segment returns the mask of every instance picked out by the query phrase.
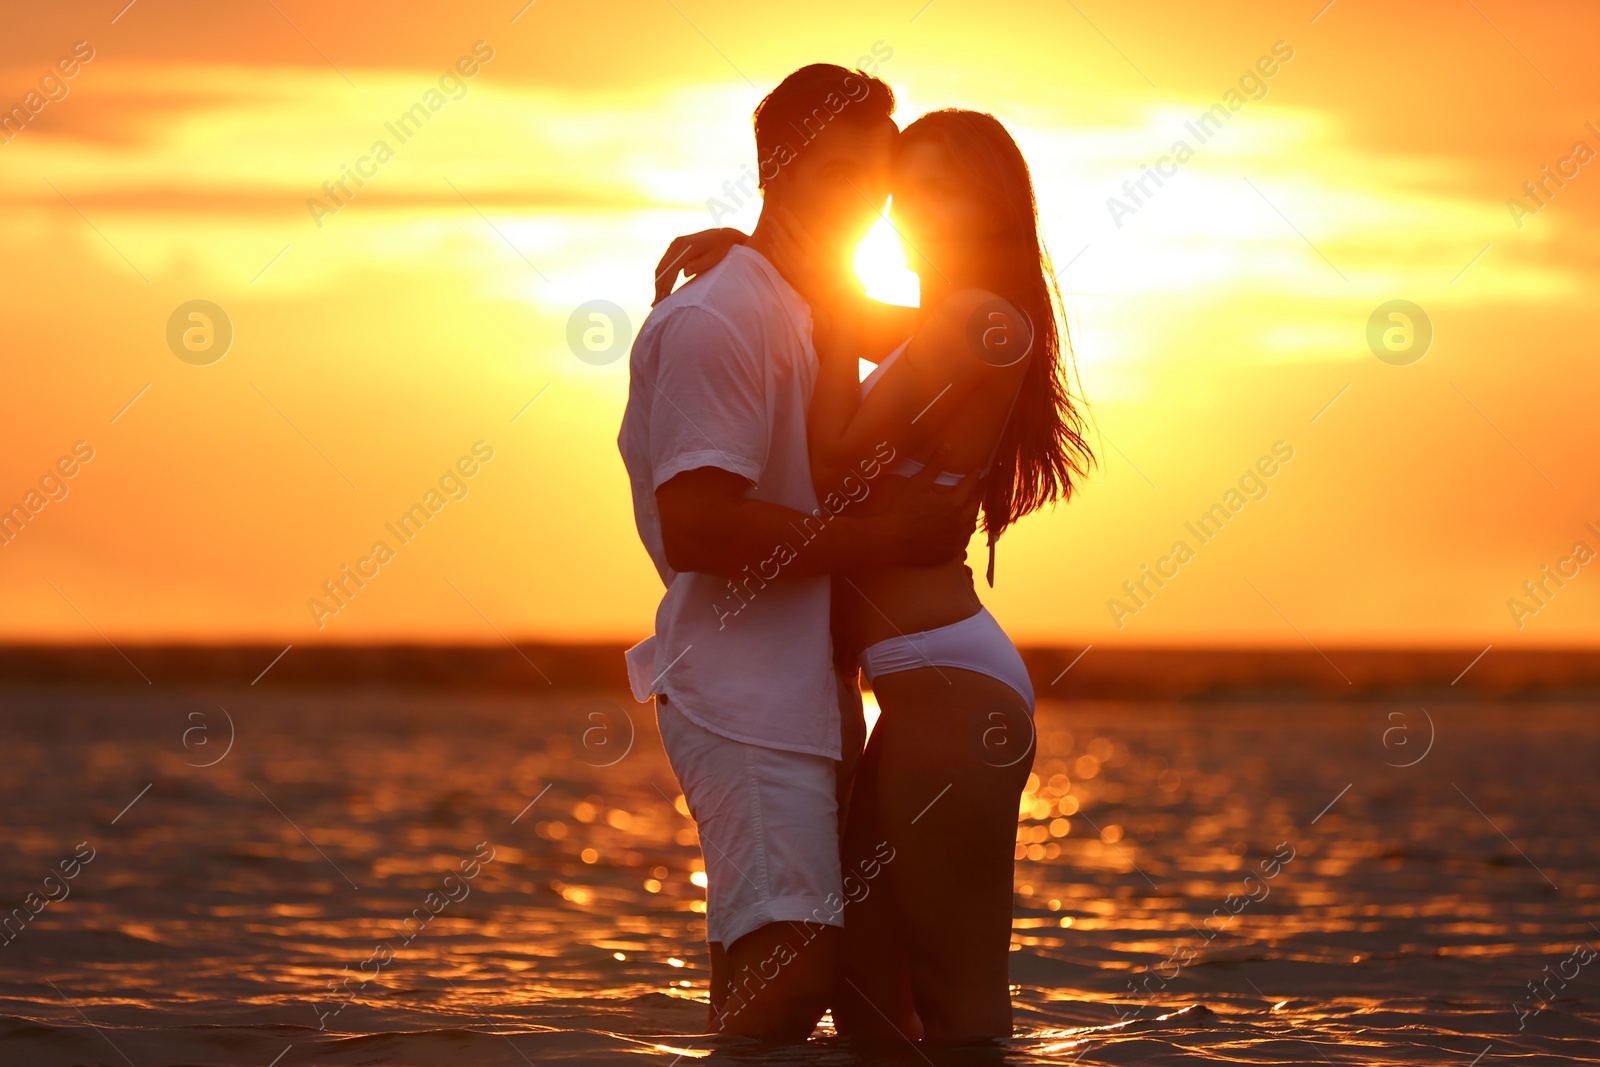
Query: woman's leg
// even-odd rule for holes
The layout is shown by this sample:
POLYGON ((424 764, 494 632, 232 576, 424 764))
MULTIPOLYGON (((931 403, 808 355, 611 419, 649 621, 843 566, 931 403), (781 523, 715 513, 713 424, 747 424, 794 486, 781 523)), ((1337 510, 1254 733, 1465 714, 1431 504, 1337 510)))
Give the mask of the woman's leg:
POLYGON ((916 1008, 930 1040, 957 1041, 1010 1037, 1012 1023, 1008 971, 1013 904, 1014 851, 1019 798, 1034 760, 1034 730, 1025 701, 1008 685, 982 674, 951 667, 927 667, 880 676, 875 686, 882 713, 874 731, 879 830, 896 853, 885 869, 906 947, 916 1008))
POLYGON ((923 1038, 923 1027, 916 1014, 907 955, 885 856, 892 867, 893 854, 880 825, 876 739, 869 743, 855 773, 842 844, 842 867, 846 896, 843 945, 832 1010, 839 1033, 854 1039, 899 1043, 902 1039, 915 1041, 923 1038))

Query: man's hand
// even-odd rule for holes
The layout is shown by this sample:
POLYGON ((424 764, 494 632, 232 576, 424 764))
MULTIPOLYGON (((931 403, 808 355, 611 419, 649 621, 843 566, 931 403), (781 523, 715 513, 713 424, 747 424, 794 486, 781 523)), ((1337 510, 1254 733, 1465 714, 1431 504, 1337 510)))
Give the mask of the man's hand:
POLYGON ((653 306, 671 293, 680 271, 688 278, 692 278, 708 270, 722 260, 734 244, 744 243, 748 236, 738 229, 725 227, 709 229, 676 238, 669 246, 656 268, 653 306))
POLYGON ((882 521, 889 558, 883 561, 892 565, 932 566, 965 556, 966 547, 975 531, 980 500, 977 472, 970 472, 954 487, 939 486, 935 480, 949 451, 949 445, 942 445, 923 469, 910 479, 895 479, 903 484, 884 488, 891 494, 886 510, 877 517, 882 521))

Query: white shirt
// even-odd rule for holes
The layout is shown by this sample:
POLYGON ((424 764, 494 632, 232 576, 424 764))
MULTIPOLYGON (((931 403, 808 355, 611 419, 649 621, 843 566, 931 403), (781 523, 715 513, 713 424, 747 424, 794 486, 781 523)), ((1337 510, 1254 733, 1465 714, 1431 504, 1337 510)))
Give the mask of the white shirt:
POLYGON ((765 747, 841 758, 840 714, 829 632, 829 578, 784 576, 782 567, 827 519, 813 491, 806 436, 806 416, 817 374, 809 307, 763 255, 736 245, 716 267, 658 304, 642 325, 631 351, 629 396, 617 443, 630 477, 637 529, 667 589, 655 617, 655 634, 626 653, 632 693, 641 702, 660 692, 691 721, 724 737, 765 747), (747 495, 815 516, 735 584, 711 574, 675 572, 666 560, 654 490, 682 471, 709 466, 731 471, 755 483, 747 495))

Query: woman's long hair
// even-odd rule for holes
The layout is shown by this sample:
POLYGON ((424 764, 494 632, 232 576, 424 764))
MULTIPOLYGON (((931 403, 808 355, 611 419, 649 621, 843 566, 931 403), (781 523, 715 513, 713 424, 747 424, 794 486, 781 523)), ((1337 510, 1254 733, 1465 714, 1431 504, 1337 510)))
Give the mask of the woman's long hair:
POLYGON ((1015 520, 1051 502, 1069 500, 1076 483, 1094 463, 1094 456, 1084 436, 1085 424, 1069 387, 1069 371, 1075 376, 1064 318, 1058 318, 1061 299, 1049 258, 1040 238, 1036 202, 1028 166, 1012 137, 993 115, 964 109, 943 109, 922 116, 904 130, 897 144, 903 148, 921 142, 939 143, 968 186, 995 212, 996 254, 990 260, 992 277, 979 278, 980 283, 1024 310, 1034 327, 1034 343, 1012 414, 1003 431, 983 496, 984 528, 991 542, 1015 520))

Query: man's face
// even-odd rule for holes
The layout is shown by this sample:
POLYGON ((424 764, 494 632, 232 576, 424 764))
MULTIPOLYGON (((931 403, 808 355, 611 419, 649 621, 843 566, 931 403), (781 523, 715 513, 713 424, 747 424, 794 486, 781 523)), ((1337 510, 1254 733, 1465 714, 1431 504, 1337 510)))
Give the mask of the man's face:
POLYGON ((843 123, 836 116, 797 157, 786 165, 770 186, 820 243, 841 255, 848 255, 882 212, 889 191, 891 159, 898 130, 891 119, 873 123, 843 123))

